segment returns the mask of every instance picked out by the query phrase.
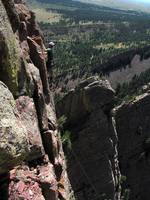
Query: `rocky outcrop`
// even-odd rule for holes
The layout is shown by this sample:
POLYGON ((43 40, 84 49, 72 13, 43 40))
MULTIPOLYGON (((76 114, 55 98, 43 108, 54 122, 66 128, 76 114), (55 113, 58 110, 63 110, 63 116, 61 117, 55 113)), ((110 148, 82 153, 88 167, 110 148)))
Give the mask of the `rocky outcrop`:
POLYGON ((44 45, 41 33, 36 23, 34 13, 30 11, 22 0, 0 0, 0 82, 0 109, 0 192, 0 199, 3 200, 9 199, 10 200, 21 199, 28 200, 32 199, 47 200, 51 199, 54 200, 68 200, 73 198, 66 170, 66 164, 58 131, 54 105, 52 96, 49 88, 47 71, 45 63, 45 58, 43 54, 38 52, 44 52, 44 45))
MULTIPOLYGON (((146 85, 147 92, 141 95, 136 97, 128 103, 124 103, 111 111, 113 107, 114 97, 114 93, 107 81, 98 80, 94 78, 90 78, 80 84, 76 89, 69 92, 57 105, 57 113, 60 118, 63 115, 67 117, 64 127, 65 130, 70 131, 70 137, 66 140, 71 140, 72 144, 70 149, 64 144, 65 152, 67 156, 69 177, 74 190, 76 199, 82 200, 87 199, 93 200, 102 199, 110 199, 114 200, 118 199, 141 200, 149 200, 149 184, 150 178, 149 174, 150 156, 150 113, 150 94, 146 85)), ((66 134, 63 130, 61 134, 66 134)), ((64 135, 65 137, 69 137, 69 135, 64 135)))
POLYGON ((57 113, 59 118, 64 115, 67 119, 64 127, 71 132, 71 137, 72 145, 70 151, 68 148, 66 151, 67 156, 69 177, 75 194, 76 199, 83 200, 92 200, 105 199, 120 200, 120 173, 118 163, 117 143, 118 141, 114 124, 114 120, 111 115, 111 109, 113 106, 115 98, 113 89, 112 89, 107 81, 100 80, 96 77, 92 77, 83 82, 74 90, 73 90, 60 101, 57 106, 57 113))
POLYGON ((128 103, 124 104, 116 109, 116 121, 119 144, 118 150, 119 154, 119 159, 121 172, 123 176, 126 176, 126 180, 123 185, 123 190, 129 189, 130 193, 130 200, 149 200, 150 198, 149 184, 150 180, 149 172, 150 168, 150 93, 145 93, 134 100, 128 103))

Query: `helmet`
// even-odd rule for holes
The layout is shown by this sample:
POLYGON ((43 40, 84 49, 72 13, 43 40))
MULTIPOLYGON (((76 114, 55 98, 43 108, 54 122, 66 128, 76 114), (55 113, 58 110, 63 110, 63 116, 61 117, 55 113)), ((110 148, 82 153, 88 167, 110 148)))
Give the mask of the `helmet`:
POLYGON ((56 45, 55 44, 54 42, 50 42, 49 45, 50 46, 52 47, 56 45))

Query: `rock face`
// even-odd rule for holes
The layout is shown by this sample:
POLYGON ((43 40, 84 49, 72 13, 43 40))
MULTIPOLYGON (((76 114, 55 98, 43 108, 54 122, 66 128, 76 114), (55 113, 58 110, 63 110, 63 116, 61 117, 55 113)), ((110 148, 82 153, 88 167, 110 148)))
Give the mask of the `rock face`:
POLYGON ((7 13, 1 0, 0 3, 0 80, 6 83, 9 88, 13 93, 15 95, 17 94, 18 82, 18 74, 20 66, 19 47, 19 42, 17 41, 12 29, 10 22, 9 24, 9 19, 7 15, 7 13))
POLYGON ((122 175, 126 176, 127 178, 126 182, 123 185, 123 189, 130 189, 130 200, 149 200, 150 198, 149 184, 150 180, 149 172, 150 168, 150 93, 146 93, 143 95, 138 97, 133 101, 127 104, 121 106, 116 109, 116 119, 117 129, 119 141, 119 148, 118 146, 119 155, 120 167, 122 175))
POLYGON ((69 175, 76 199, 83 200, 92 200, 105 199, 120 200, 120 182, 119 184, 120 177, 120 173, 118 164, 117 143, 117 137, 114 125, 114 121, 111 115, 110 111, 113 106, 114 100, 114 92, 107 81, 103 81, 96 78, 92 77, 83 82, 73 91, 72 91, 67 95, 64 98, 57 106, 57 113, 59 117, 64 115, 67 117, 67 121, 65 127, 71 132, 72 146, 68 154, 68 169, 69 175))
POLYGON ((58 196, 56 192, 58 190, 56 178, 54 172, 53 165, 48 162, 44 162, 44 165, 37 168, 33 166, 31 169, 27 166, 20 167, 13 170, 10 174, 9 194, 9 198, 12 199, 37 199, 41 200, 50 199, 58 199, 58 196))
POLYGON ((25 159, 25 158, 29 153, 29 144, 27 136, 27 131, 25 127, 22 123, 21 120, 18 115, 15 105, 15 101, 12 95, 6 86, 1 82, 0 83, 0 173, 4 173, 8 171, 8 169, 10 169, 15 166, 21 161, 25 159))
POLYGON ((27 96, 20 96, 16 101, 16 105, 21 121, 25 127, 27 132, 27 136, 29 143, 30 150, 30 154, 28 158, 30 160, 32 160, 40 158, 45 154, 44 150, 41 137, 40 131, 38 123, 38 119, 34 103, 33 99, 27 96))
POLYGON ((0 200, 14 200, 21 199, 28 200, 32 199, 43 200, 69 200, 73 199, 73 195, 71 191, 66 169, 66 165, 59 134, 58 131, 54 105, 53 100, 48 83, 48 76, 45 62, 45 58, 42 53, 38 53, 44 51, 43 37, 36 23, 34 13, 30 11, 22 0, 0 0, 0 82, 0 109, 0 200))

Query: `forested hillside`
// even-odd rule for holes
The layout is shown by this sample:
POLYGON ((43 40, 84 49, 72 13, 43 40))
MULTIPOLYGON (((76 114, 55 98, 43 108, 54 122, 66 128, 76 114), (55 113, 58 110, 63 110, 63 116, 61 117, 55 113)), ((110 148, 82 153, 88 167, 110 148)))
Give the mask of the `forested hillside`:
MULTIPOLYGON (((79 77, 86 76, 96 73, 100 75, 109 75, 112 71, 124 68, 128 65, 129 67, 132 60, 136 54, 141 56, 140 60, 149 58, 150 52, 150 14, 142 12, 120 10, 106 7, 67 0, 60 1, 56 0, 43 0, 45 1, 37 0, 28 0, 32 8, 36 13, 40 26, 44 32, 44 36, 47 43, 52 40, 56 42, 55 53, 54 51, 55 59, 55 73, 56 77, 66 77, 68 73, 71 73, 74 79, 79 77)), ((71 78, 67 76, 66 82, 71 78)), ((145 67, 139 71, 144 71, 145 67)))

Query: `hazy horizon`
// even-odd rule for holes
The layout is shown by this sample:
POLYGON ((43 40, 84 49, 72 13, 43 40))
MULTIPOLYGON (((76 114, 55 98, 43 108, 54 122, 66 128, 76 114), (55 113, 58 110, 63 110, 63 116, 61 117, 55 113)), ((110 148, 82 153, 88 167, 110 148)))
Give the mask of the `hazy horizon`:
POLYGON ((76 0, 79 1, 89 3, 96 4, 100 5, 105 6, 116 8, 122 9, 137 10, 146 12, 150 12, 150 0, 76 0))
POLYGON ((132 0, 133 2, 140 3, 149 3, 150 5, 150 1, 148 0, 132 0))

